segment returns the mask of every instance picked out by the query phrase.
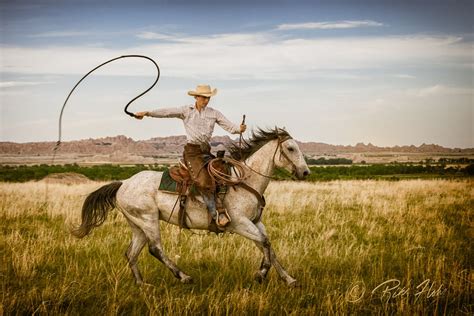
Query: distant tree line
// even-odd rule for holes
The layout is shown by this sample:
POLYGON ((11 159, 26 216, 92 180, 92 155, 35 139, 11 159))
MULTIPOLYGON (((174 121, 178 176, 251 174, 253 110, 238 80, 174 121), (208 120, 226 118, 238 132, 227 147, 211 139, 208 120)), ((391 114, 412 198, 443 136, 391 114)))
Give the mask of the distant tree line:
POLYGON ((464 158, 440 158, 438 159, 438 163, 445 164, 472 164, 474 163, 474 159, 467 158, 463 157, 464 158))
MULTIPOLYGON (((358 166, 354 165, 348 166, 338 166, 310 167, 311 173, 307 178, 308 181, 350 180, 363 179, 380 179, 397 180, 415 178, 455 178, 470 177, 474 176, 474 164, 471 164, 466 167, 452 167, 446 168, 441 165, 420 165, 398 164, 374 164, 372 165, 358 166)), ((294 178, 290 173, 282 169, 276 169, 274 176, 278 179, 285 180, 294 178)))
POLYGON ((352 164, 353 161, 351 159, 341 158, 329 158, 327 159, 323 157, 316 159, 305 156, 306 163, 309 165, 348 165, 352 164))
MULTIPOLYGON (((465 167, 455 166, 448 167, 438 164, 433 165, 429 164, 425 165, 395 164, 378 164, 359 166, 355 165, 345 166, 310 166, 311 174, 306 180, 311 181, 345 180, 366 179, 382 179, 395 180, 415 178, 457 178, 470 177, 474 176, 474 164, 472 163, 465 167)), ((159 165, 138 165, 126 166, 103 164, 105 165, 87 166, 80 166, 76 164, 56 165, 44 165, 28 166, 24 165, 18 166, 0 166, 0 181, 15 182, 22 182, 34 180, 39 180, 50 174, 72 172, 81 174, 92 180, 108 181, 111 180, 121 180, 126 179, 139 172, 145 170, 164 171, 167 167, 159 165)), ((294 178, 290 173, 282 169, 276 169, 274 175, 275 179, 286 180, 294 178)))
POLYGON ((119 180, 128 178, 137 173, 144 170, 149 170, 162 171, 167 168, 157 165, 145 165, 123 166, 106 164, 93 166, 80 166, 76 164, 56 165, 52 165, 40 164, 42 165, 28 166, 24 165, 16 166, 0 166, 0 181, 15 182, 23 182, 33 180, 39 180, 50 174, 70 172, 81 174, 92 180, 119 180))

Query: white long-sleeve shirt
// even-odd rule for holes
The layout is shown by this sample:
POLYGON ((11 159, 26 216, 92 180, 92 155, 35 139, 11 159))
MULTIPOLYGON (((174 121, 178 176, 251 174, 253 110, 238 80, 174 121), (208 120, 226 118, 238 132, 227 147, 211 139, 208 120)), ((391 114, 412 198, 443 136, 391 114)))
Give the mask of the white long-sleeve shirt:
POLYGON ((213 133, 215 124, 216 123, 229 133, 234 134, 240 133, 240 125, 234 124, 231 122, 219 111, 207 106, 199 112, 193 105, 182 106, 184 107, 158 109, 148 112, 149 116, 160 118, 178 118, 183 120, 184 125, 187 136, 187 143, 198 144, 204 142, 209 143, 213 133))

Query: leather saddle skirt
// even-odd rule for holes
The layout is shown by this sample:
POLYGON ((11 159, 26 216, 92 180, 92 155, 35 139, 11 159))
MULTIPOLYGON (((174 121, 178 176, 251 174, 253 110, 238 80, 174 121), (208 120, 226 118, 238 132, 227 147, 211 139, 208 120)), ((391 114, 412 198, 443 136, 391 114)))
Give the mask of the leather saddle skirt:
POLYGON ((192 181, 191 176, 185 164, 181 159, 178 164, 180 165, 173 166, 169 169, 169 173, 171 178, 178 183, 189 183, 192 181))

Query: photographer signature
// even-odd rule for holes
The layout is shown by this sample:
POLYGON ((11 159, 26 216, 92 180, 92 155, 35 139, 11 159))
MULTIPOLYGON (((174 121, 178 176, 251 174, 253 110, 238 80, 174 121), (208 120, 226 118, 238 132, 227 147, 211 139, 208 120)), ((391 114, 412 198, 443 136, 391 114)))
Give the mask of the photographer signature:
POLYGON ((352 285, 346 292, 346 299, 348 302, 355 303, 362 301, 366 296, 370 295, 371 298, 377 298, 385 302, 399 298, 407 298, 411 296, 415 298, 415 302, 421 299, 429 299, 439 297, 446 293, 447 289, 443 284, 439 284, 429 279, 427 279, 415 286, 411 286, 411 280, 407 284, 403 285, 401 281, 397 279, 390 279, 381 283, 375 287, 369 292, 363 282, 358 282, 352 285))

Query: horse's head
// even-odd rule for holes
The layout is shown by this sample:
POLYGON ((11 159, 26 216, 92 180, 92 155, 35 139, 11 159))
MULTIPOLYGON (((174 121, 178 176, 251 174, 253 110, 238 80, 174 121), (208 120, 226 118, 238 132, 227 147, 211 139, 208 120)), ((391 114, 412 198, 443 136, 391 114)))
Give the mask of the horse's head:
POLYGON ((303 179, 311 173, 307 165, 303 155, 296 141, 288 135, 289 136, 278 136, 278 147, 276 153, 276 157, 274 157, 275 166, 278 167, 283 168, 292 173, 296 175, 299 180, 303 179))
POLYGON ((306 163, 303 155, 297 143, 289 134, 285 129, 275 127, 275 129, 266 130, 258 129, 256 131, 252 131, 252 137, 246 141, 244 138, 242 143, 231 145, 229 149, 232 157, 235 159, 243 161, 253 155, 270 142, 275 142, 276 147, 275 147, 271 157, 266 157, 266 159, 272 159, 274 166, 286 169, 296 175, 298 179, 302 179, 311 173, 306 163))

